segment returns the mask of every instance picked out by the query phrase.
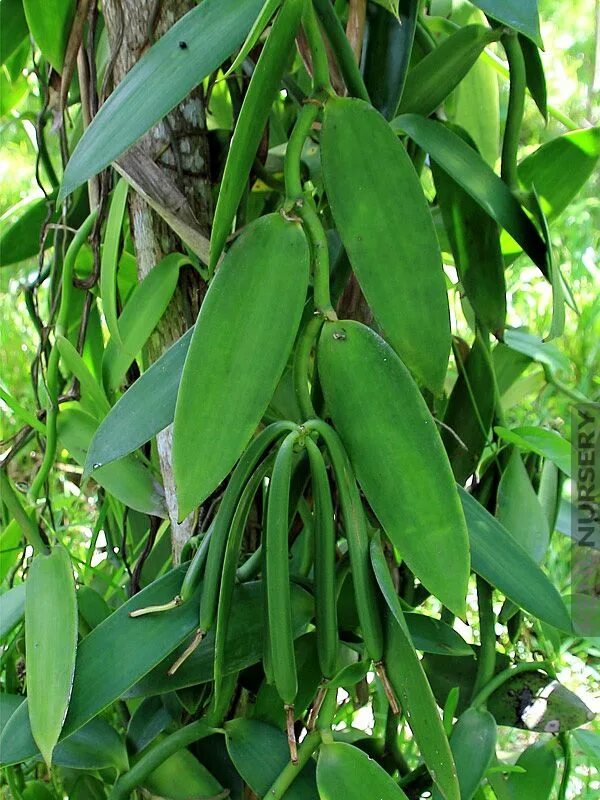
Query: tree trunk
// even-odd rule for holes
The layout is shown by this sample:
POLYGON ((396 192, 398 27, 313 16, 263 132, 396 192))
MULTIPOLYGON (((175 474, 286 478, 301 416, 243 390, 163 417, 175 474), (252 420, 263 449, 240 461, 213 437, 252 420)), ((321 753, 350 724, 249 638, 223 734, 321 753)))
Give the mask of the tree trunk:
MULTIPOLYGON (((164 172, 166 178, 174 182, 187 199, 203 232, 208 236, 212 217, 212 205, 208 147, 203 92, 200 86, 139 141, 140 147, 164 172)), ((190 0, 105 0, 103 8, 112 49, 120 44, 114 65, 113 82, 117 85, 154 40, 162 35, 184 14, 197 4, 190 0)), ((129 210, 132 235, 136 252, 139 280, 143 279, 166 254, 182 250, 180 240, 138 194, 131 190, 129 197, 129 210)), ((194 323, 206 289, 205 284, 194 269, 182 269, 174 297, 147 346, 147 359, 152 362, 194 323)), ((196 515, 190 515, 179 524, 172 465, 172 431, 170 427, 157 436, 157 445, 171 526, 173 561, 178 564, 184 543, 192 535, 196 515)))

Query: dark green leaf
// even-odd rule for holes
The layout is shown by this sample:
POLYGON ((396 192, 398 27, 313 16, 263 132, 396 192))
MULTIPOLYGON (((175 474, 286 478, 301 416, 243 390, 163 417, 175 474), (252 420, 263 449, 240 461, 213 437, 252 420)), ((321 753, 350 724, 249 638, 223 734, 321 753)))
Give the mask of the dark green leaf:
POLYGON ((419 114, 426 117, 433 113, 458 85, 474 65, 486 46, 500 38, 500 31, 479 25, 468 25, 460 28, 448 37, 436 48, 409 71, 399 109, 400 114, 419 114))
POLYGON ((31 34, 42 54, 59 74, 62 72, 63 61, 74 15, 76 6, 76 0, 23 0, 23 6, 28 26, 31 34))
POLYGON ((503 440, 511 443, 528 452, 534 452, 554 462, 567 476, 571 476, 571 445, 556 431, 529 426, 515 428, 511 430, 498 426, 494 430, 503 440))
POLYGON ((473 0, 473 3, 498 22, 505 24, 528 37, 540 46, 542 46, 540 31, 537 0, 473 0))
POLYGON ((216 798, 222 793, 223 788, 207 769, 194 757, 190 751, 184 748, 170 756, 144 780, 143 785, 152 795, 169 800, 190 800, 194 798, 216 798))
POLYGON ((317 769, 317 781, 320 800, 364 800, 366 790, 372 798, 380 798, 387 800, 407 800, 406 795, 388 773, 365 753, 353 745, 339 742, 321 745, 317 769))
POLYGON ((525 797, 529 800, 550 800, 557 772, 556 758, 553 743, 537 743, 529 746, 522 752, 517 760, 516 765, 526 770, 520 773, 510 772, 506 778, 495 776, 491 782, 493 787, 497 780, 504 781, 504 788, 507 793, 506 797, 512 800, 520 800, 525 797))
POLYGON ((543 118, 546 122, 548 115, 547 102, 547 92, 545 74, 538 46, 529 38, 519 34, 519 42, 522 51, 525 64, 526 74, 526 81, 527 87, 543 118))
POLYGON ((518 242, 544 274, 548 275, 546 244, 537 229, 508 187, 470 146, 441 123, 410 114, 398 117, 391 124, 395 130, 405 132, 421 147, 494 219, 518 242))
POLYGON ((84 475, 90 474, 95 465, 103 466, 132 453, 173 422, 177 394, 185 361, 193 332, 193 328, 188 331, 157 359, 125 393, 117 402, 100 424, 94 435, 87 454, 84 475))
POLYGON ((460 487, 459 492, 468 528, 473 569, 482 577, 498 589, 510 600, 536 617, 561 630, 570 631, 572 627, 568 612, 557 590, 546 575, 498 521, 466 491, 460 487))
POLYGON ((206 0, 183 16, 134 66, 104 104, 80 140, 67 165, 61 188, 61 197, 65 197, 86 180, 115 160, 140 137, 182 100, 208 75, 220 66, 227 57, 241 44, 260 10, 263 0, 206 0), (182 40, 187 47, 179 47, 182 40))
POLYGON ((408 565, 430 591, 457 614, 463 614, 469 570, 468 540, 451 470, 433 419, 417 387, 406 368, 388 344, 364 325, 353 321, 325 322, 319 342, 317 364, 328 410, 347 450, 361 487, 387 535, 408 565))
POLYGON ((385 336, 411 371, 435 393, 440 393, 446 371, 450 346, 449 311, 440 252, 430 213, 419 179, 405 150, 382 117, 363 101, 337 97, 326 103, 321 141, 324 181, 333 216, 353 268, 367 300, 385 336))
POLYGON ((28 28, 24 13, 22 0, 1 0, 0 5, 0 65, 4 64, 14 52, 28 36, 28 28))
POLYGON ((307 291, 309 259, 308 243, 300 225, 283 219, 278 213, 262 217, 248 225, 228 252, 211 284, 203 303, 186 358, 176 405, 174 427, 173 460, 180 518, 184 517, 210 494, 226 476, 251 438, 272 397, 285 367, 297 333, 307 291))
MULTIPOLYGON (((287 738, 280 730, 257 720, 238 718, 225 723, 226 738, 228 753, 240 775, 257 796, 266 797, 271 786, 282 770, 289 762, 289 752, 287 738)), ((302 770, 285 794, 285 800, 318 800, 319 796, 316 785, 314 762, 310 761, 302 770)))

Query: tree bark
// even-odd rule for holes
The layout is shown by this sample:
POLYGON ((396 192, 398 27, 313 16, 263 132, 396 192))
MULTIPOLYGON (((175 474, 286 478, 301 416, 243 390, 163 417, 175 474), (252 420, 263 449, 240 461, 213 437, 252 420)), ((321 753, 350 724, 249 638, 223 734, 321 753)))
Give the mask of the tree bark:
MULTIPOLYGON (((186 197, 202 231, 208 236, 212 217, 212 203, 207 132, 202 88, 198 87, 140 140, 139 145, 186 197)), ((118 84, 156 38, 160 37, 182 16, 197 5, 191 0, 105 0, 103 8, 112 50, 120 43, 114 64, 113 83, 118 84)), ((129 197, 131 232, 135 247, 139 280, 143 279, 166 254, 182 250, 181 241, 139 195, 131 191, 129 197)), ((152 362, 193 324, 207 287, 195 270, 186 268, 181 271, 175 295, 157 327, 147 347, 147 359, 152 362)), ((182 547, 193 532, 196 517, 192 514, 179 523, 172 464, 172 431, 171 426, 157 436, 157 447, 171 525, 173 563, 179 563, 182 547)))

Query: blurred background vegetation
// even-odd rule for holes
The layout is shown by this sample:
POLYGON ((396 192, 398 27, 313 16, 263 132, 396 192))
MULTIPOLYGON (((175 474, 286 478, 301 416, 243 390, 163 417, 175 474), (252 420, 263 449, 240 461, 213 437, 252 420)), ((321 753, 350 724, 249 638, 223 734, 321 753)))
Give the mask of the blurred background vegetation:
MULTIPOLYGON (((526 369, 508 397, 504 397, 507 425, 529 424, 553 427, 570 436, 570 412, 574 390, 597 402, 600 396, 600 309, 598 256, 600 249, 600 175, 593 176, 568 209, 553 223, 552 234, 556 257, 570 295, 564 336, 553 343, 558 366, 559 385, 545 384, 541 365, 535 363, 526 369)), ((542 56, 547 78, 549 103, 559 110, 579 128, 600 123, 600 49, 598 43, 600 20, 600 0, 539 0, 545 51, 542 56)), ((39 109, 35 80, 27 78, 26 71, 9 86, 4 72, 0 73, 0 176, 0 230, 11 222, 30 198, 42 196, 36 181, 35 117, 39 109), (14 111, 5 115, 5 108, 15 102, 15 93, 20 97, 14 111)), ((39 339, 26 311, 21 284, 38 269, 34 260, 0 270, 1 358, 0 383, 27 409, 35 409, 30 370, 39 339)), ((56 490, 52 508, 63 520, 71 551, 85 560, 94 533, 95 499, 93 486, 80 490, 78 476, 80 470, 66 459, 62 469, 55 471, 56 490)), ((523 326, 542 337, 549 328, 551 316, 551 294, 549 286, 522 257, 508 271, 509 300, 508 325, 515 327, 523 326)), ((564 671, 559 677, 596 711, 600 713, 600 640, 583 640, 575 645, 562 643, 564 671)), ((584 753, 580 741, 575 753, 575 773, 568 797, 596 798, 600 789, 597 769, 600 754, 584 753)), ((522 145, 523 155, 565 131, 565 125, 552 116, 545 127, 532 100, 528 100, 522 145)), ((556 533, 546 565, 563 590, 568 586, 569 538, 556 533)), ((0 438, 2 451, 6 450, 22 422, 1 402, 0 438)), ((107 542, 96 541, 98 554, 92 563, 100 578, 107 558, 115 568, 117 557, 107 542)), ((508 754, 529 735, 506 731, 502 746, 508 754)), ((28 475, 34 451, 25 452, 20 462, 12 467, 15 477, 28 475)), ((457 333, 468 331, 458 298, 454 302, 457 333)), ((500 79, 502 120, 508 93, 508 83, 500 79)), ((50 156, 58 162, 58 137, 52 137, 50 156)), ((559 527, 567 534, 568 504, 559 527)), ((0 573, 4 573, 0 553, 0 573)))

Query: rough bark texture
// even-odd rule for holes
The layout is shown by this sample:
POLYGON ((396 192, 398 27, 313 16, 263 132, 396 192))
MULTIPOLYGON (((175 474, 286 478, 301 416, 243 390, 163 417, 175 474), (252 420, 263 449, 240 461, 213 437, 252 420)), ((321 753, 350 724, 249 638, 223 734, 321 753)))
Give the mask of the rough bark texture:
MULTIPOLYGON (((140 140, 139 146, 182 191, 204 233, 209 234, 212 212, 209 160, 203 93, 200 87, 181 103, 162 121, 140 140)), ((113 79, 116 86, 139 59, 148 46, 172 26, 175 21, 197 4, 191 0, 105 0, 103 8, 112 47, 122 37, 115 63, 113 79)), ((166 254, 181 249, 181 241, 139 195, 131 191, 129 203, 131 229, 136 251, 139 279, 143 279, 166 254)), ((186 269, 181 272, 178 286, 173 299, 152 337, 147 349, 148 361, 153 361, 195 321, 206 287, 194 270, 186 269)), ((183 545, 192 534, 195 520, 192 514, 181 523, 177 522, 177 506, 172 466, 172 431, 168 429, 157 436, 158 451, 172 529, 172 548, 174 561, 178 563, 183 545)))

